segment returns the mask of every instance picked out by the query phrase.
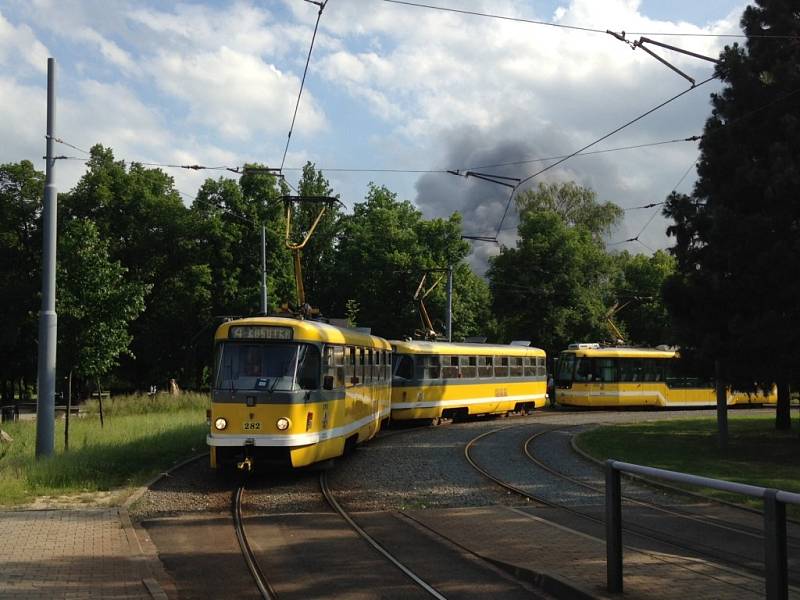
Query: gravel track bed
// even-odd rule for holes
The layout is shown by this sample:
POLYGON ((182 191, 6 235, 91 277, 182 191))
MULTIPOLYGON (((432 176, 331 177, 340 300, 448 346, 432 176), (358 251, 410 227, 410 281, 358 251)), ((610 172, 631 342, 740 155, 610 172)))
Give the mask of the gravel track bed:
POLYGON ((524 504, 481 476, 466 461, 463 455, 464 444, 483 431, 509 423, 532 418, 512 418, 449 424, 434 428, 411 429, 358 447, 357 451, 329 474, 329 483, 338 500, 351 511, 396 510, 482 506, 503 503, 524 504))
MULTIPOLYGON (((208 458, 204 457, 181 468, 160 479, 129 510, 131 517, 138 521, 149 519, 182 515, 189 513, 230 513, 232 496, 239 480, 236 476, 221 477, 208 466, 208 458)), ((311 469, 264 474, 256 473, 248 480, 242 509, 247 512, 270 513, 317 512, 330 510, 319 492, 319 471, 311 469)))
MULTIPOLYGON (((510 480, 530 483, 531 475, 538 469, 520 452, 521 444, 534 430, 561 425, 588 425, 707 416, 713 416, 715 411, 694 411, 656 412, 634 411, 614 412, 547 409, 526 417, 473 421, 436 427, 421 427, 390 431, 365 444, 359 445, 351 455, 338 460, 328 472, 329 485, 338 498, 350 511, 394 510, 480 506, 496 504, 518 505, 527 503, 485 479, 466 462, 462 452, 466 443, 484 431, 510 425, 516 427, 522 440, 514 439, 504 448, 495 440, 486 451, 489 455, 480 461, 495 470, 493 463, 508 468, 513 465, 510 480)), ((236 478, 221 478, 209 468, 207 456, 185 466, 158 480, 130 510, 131 516, 137 520, 193 513, 228 513, 236 478)), ((320 493, 318 484, 319 470, 313 469, 254 475, 248 485, 244 508, 247 512, 278 513, 330 511, 320 493)), ((534 447, 555 469, 586 476, 593 468, 568 447, 566 437, 548 436, 547 443, 534 447)), ((588 490, 573 493, 574 483, 548 481, 543 475, 536 485, 546 485, 556 495, 584 496, 588 490), (569 486, 566 493, 556 491, 558 486, 569 486)))

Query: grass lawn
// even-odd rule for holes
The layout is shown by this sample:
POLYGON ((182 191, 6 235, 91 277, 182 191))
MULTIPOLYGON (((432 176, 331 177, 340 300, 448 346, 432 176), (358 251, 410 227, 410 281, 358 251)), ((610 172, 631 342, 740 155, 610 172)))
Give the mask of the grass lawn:
POLYGON ((141 485, 156 474, 187 457, 205 451, 205 410, 209 402, 207 395, 186 393, 176 397, 161 395, 152 398, 145 396, 129 396, 104 400, 104 427, 101 429, 96 402, 87 404, 83 416, 70 418, 69 451, 64 450, 64 418, 56 420, 54 456, 41 460, 35 460, 36 434, 36 420, 1 423, 0 428, 12 437, 12 443, 0 443, 0 507, 26 504, 41 496, 59 496, 90 492, 110 491, 141 485))
MULTIPOLYGON (((723 453, 717 446, 715 418, 703 418, 660 421, 602 427, 579 435, 576 441, 578 447, 594 457, 603 460, 608 458, 660 468, 731 481, 796 492, 800 492, 800 438, 797 431, 779 432, 774 429, 774 415, 741 415, 732 410, 729 414, 729 449, 723 453)), ((761 501, 704 488, 686 488, 710 496, 761 508, 761 501)), ((795 517, 800 517, 800 507, 787 506, 787 510, 795 517)))

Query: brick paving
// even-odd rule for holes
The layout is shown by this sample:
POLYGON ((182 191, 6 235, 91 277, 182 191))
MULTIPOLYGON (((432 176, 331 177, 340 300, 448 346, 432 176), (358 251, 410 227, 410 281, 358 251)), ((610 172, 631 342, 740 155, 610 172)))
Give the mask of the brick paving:
POLYGON ((166 598, 153 577, 151 565, 139 547, 126 513, 117 509, 66 510, 0 511, 0 599, 55 599, 76 600, 115 599, 146 600, 166 598))

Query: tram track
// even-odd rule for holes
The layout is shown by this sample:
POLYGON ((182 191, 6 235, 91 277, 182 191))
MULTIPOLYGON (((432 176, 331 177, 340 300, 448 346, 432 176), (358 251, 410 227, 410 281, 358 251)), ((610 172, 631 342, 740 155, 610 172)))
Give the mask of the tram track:
MULTIPOLYGON (((438 600, 447 600, 446 597, 425 581, 360 526, 337 500, 327 481, 327 470, 321 470, 319 478, 319 487, 321 495, 330 508, 363 540, 373 549, 429 596, 438 600)), ((243 499, 248 476, 244 476, 233 491, 231 508, 236 536, 243 557, 248 570, 254 581, 262 600, 277 600, 278 595, 262 569, 248 539, 244 524, 242 509, 243 499)), ((411 429, 405 430, 388 431, 380 437, 384 438, 397 436, 415 430, 411 429)))
POLYGON ((350 526, 354 531, 374 549, 383 556, 422 589, 430 595, 438 600, 446 600, 446 597, 441 594, 405 565, 374 538, 367 533, 363 528, 358 525, 336 499, 327 483, 326 471, 320 473, 320 488, 325 499, 334 511, 338 513, 350 526))
POLYGON ((278 597, 259 565, 256 557, 249 542, 245 531, 241 508, 246 482, 246 477, 236 488, 233 495, 232 506, 232 512, 234 523, 235 533, 247 567, 259 591, 263 600, 277 600, 278 597))
MULTIPOLYGON (((763 534, 759 531, 740 523, 734 525, 711 518, 697 515, 689 512, 664 506, 657 503, 639 499, 623 492, 622 499, 626 503, 652 509, 663 514, 688 520, 725 531, 746 536, 763 542, 763 534)), ((531 443, 535 440, 548 434, 564 431, 569 428, 557 427, 535 433, 526 439, 522 446, 523 452, 529 460, 539 468, 558 478, 605 496, 605 489, 582 480, 550 466, 535 456, 531 449, 531 443)), ((788 538, 789 547, 793 549, 800 549, 800 542, 794 538, 788 538)), ((730 503, 721 505, 738 510, 740 507, 730 503)), ((681 494, 682 490, 672 487, 669 492, 681 494)), ((701 497, 707 502, 716 503, 713 498, 701 497)), ((753 510, 742 506, 741 510, 749 513, 753 510)))
MULTIPOLYGON (((712 560, 723 568, 740 573, 744 570, 751 575, 752 582, 757 586, 757 578, 764 577, 763 570, 754 567, 746 561, 755 562, 751 557, 725 552, 717 548, 696 542, 689 544, 681 540, 640 524, 633 525, 629 522, 623 525, 623 532, 660 547, 668 547, 681 553, 689 553, 699 557, 712 560)), ((515 428, 513 425, 486 431, 468 441, 464 447, 464 456, 468 463, 484 477, 492 481, 504 489, 527 499, 533 507, 548 508, 559 511, 563 514, 603 527, 605 522, 603 517, 580 510, 552 500, 540 493, 533 493, 500 477, 478 462, 471 452, 479 442, 491 436, 515 428)), ((654 552, 636 546, 636 551, 649 555, 655 560, 671 562, 663 552, 654 552)), ((552 476, 575 485, 580 485, 570 477, 562 477, 557 470, 544 470, 552 476)), ((562 429, 563 427, 551 427, 537 434, 541 435, 562 429)), ((795 593, 800 592, 800 588, 790 586, 791 591, 795 593)), ((582 489, 587 487, 584 482, 580 482, 582 489)), ((592 489, 599 494, 597 487, 592 489)))

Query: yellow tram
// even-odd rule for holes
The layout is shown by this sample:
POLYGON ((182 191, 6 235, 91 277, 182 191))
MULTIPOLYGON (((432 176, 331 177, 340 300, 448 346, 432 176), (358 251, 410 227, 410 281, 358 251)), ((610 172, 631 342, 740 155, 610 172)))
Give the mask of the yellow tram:
MULTIPOLYGON (((716 405, 716 395, 713 382, 696 377, 681 375, 676 370, 678 353, 675 349, 661 348, 603 347, 596 343, 572 344, 559 355, 555 378, 555 400, 559 405, 586 407, 613 407, 636 406, 669 407, 711 407, 716 405)), ((727 405, 774 404, 778 400, 774 388, 769 394, 736 392, 729 390, 727 394, 727 405)))
POLYGON ((357 443, 371 439, 390 415, 391 347, 387 340, 355 330, 340 328, 320 322, 281 317, 253 317, 223 323, 216 331, 214 376, 207 442, 210 448, 212 468, 234 463, 249 468, 257 461, 299 467, 340 456, 357 443))
POLYGON ((511 412, 529 411, 546 404, 546 355, 541 349, 519 345, 500 345, 412 341, 391 341, 393 352, 393 366, 391 415, 393 420, 426 419, 436 423, 443 418, 460 419, 469 415, 500 414, 511 412))

